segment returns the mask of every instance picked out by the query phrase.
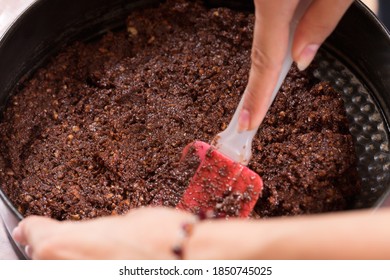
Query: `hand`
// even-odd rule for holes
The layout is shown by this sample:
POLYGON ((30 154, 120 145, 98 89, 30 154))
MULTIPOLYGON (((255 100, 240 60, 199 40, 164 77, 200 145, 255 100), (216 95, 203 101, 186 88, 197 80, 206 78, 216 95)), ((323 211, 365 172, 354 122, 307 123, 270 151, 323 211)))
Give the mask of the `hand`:
POLYGON ((178 210, 163 208, 143 208, 130 211, 126 216, 105 217, 87 221, 77 222, 66 221, 62 222, 43 217, 32 216, 24 219, 14 231, 13 236, 16 241, 23 245, 28 245, 27 253, 33 259, 172 259, 176 257, 171 250, 178 240, 178 235, 182 224, 192 220, 194 216, 178 210))
MULTIPOLYGON (((184 244, 184 258, 189 259, 380 259, 388 259, 390 255, 390 227, 386 222, 390 217, 390 208, 374 211, 372 209, 295 217, 284 217, 261 220, 229 219, 207 220, 197 224, 184 244)), ((41 217, 30 217, 23 220, 13 234, 14 239, 21 244, 30 246, 29 254, 34 259, 172 259, 176 257, 172 252, 172 247, 177 244, 180 230, 183 224, 196 218, 190 214, 172 209, 160 208, 143 208, 135 210, 124 216, 98 218, 93 220, 80 222, 60 222, 41 217)))
MULTIPOLYGON (((290 21, 300 0, 255 0, 256 16, 253 45, 252 50, 252 62, 248 84, 246 90, 244 103, 239 120, 239 130, 243 131, 253 129, 261 123, 266 114, 273 90, 277 82, 283 61, 287 51, 289 34, 289 27, 290 21)), ((298 24, 293 42, 292 53, 293 60, 296 62, 299 69, 304 70, 311 62, 320 46, 335 28, 338 22, 354 0, 313 0, 298 24)))

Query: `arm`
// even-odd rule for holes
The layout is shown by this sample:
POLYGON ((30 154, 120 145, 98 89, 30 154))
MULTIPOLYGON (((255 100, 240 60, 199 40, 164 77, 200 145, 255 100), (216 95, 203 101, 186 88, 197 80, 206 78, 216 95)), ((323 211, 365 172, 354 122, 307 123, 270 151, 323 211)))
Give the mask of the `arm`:
MULTIPOLYGON (((390 221, 390 209, 383 209, 373 214, 371 210, 293 217, 276 218, 265 220, 211 220, 198 223, 192 234, 184 244, 184 257, 190 259, 375 259, 390 258, 390 221)), ((31 257, 35 259, 175 259, 172 248, 177 242, 182 224, 194 219, 192 215, 177 210, 162 208, 144 208, 135 210, 124 216, 97 219, 84 222, 59 222, 40 217, 26 218, 14 233, 14 238, 20 243, 29 245, 31 257)))
POLYGON ((198 226, 187 247, 187 257, 191 259, 295 259, 390 259, 390 224, 386 221, 390 221, 390 209, 379 210, 375 213, 371 210, 345 212, 294 217, 275 218, 262 221, 241 221, 237 220, 228 222, 224 221, 205 222, 198 226))

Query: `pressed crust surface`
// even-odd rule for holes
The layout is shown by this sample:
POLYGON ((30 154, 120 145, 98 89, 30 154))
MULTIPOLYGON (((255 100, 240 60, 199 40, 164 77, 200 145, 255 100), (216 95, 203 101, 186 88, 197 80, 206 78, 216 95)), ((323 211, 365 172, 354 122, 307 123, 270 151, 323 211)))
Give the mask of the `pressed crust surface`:
MULTIPOLYGON (((66 48, 41 69, 11 98, 0 125, 0 173, 1 187, 23 215, 46 215, 60 220, 67 219, 77 220, 124 213, 132 208, 144 205, 162 205, 174 207, 180 199, 194 171, 194 165, 178 164, 183 147, 196 139, 208 142, 220 131, 226 127, 244 91, 250 66, 250 51, 254 19, 253 15, 233 11, 223 8, 208 10, 197 2, 169 1, 160 7, 136 12, 129 16, 126 31, 107 34, 93 43, 76 42, 66 48)), ((310 70, 301 73, 294 66, 289 74, 253 143, 253 156, 249 167, 263 177, 264 190, 252 216, 260 217, 314 213, 347 209, 359 187, 354 149, 342 100, 339 94, 329 86, 314 79, 310 70)))

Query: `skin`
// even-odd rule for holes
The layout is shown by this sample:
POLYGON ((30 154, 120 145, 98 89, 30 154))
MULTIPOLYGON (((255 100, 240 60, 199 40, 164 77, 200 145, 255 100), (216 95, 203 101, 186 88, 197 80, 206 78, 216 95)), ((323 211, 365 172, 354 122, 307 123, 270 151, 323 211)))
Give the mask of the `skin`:
MULTIPOLYGON (((252 61, 248 84, 246 89, 244 103, 239 119, 239 130, 242 131, 254 129, 260 125, 265 116, 272 93, 277 81, 287 49, 290 21, 300 0, 255 0, 256 14, 256 18, 252 51, 252 61)), ((300 70, 304 70, 312 61, 320 46, 335 28, 338 22, 350 5, 352 4, 353 0, 313 0, 299 22, 294 37, 292 49, 292 56, 297 65, 300 70)))
MULTIPOLYGON (((390 225, 384 222, 390 220, 390 209, 383 209, 374 213, 370 210, 294 217, 275 218, 260 221, 239 219, 221 220, 206 220, 195 224, 193 232, 183 244, 184 258, 189 259, 390 259, 390 225)), ((172 247, 178 243, 180 230, 183 224, 193 220, 193 215, 178 210, 165 208, 145 208, 134 210, 124 216, 100 218, 85 222, 60 222, 41 217, 31 217, 23 220, 12 235, 19 243, 31 246, 28 252, 33 259, 172 259, 176 257, 172 252, 172 247)))
MULTIPOLYGON (((390 258, 390 228, 384 221, 390 220, 390 210, 381 210, 374 214, 369 211, 357 211, 349 213, 289 218, 278 218, 261 221, 237 220, 226 220, 202 222, 197 225, 192 235, 183 245, 185 249, 185 258, 194 259, 364 259, 390 258)), ((108 217, 82 222, 60 222, 42 217, 29 217, 23 220, 13 233, 14 239, 21 244, 26 245, 28 254, 34 259, 173 259, 172 246, 177 243, 179 230, 183 224, 194 219, 193 215, 176 210, 161 208, 144 208, 130 211, 127 215, 116 217, 108 217)), ((299 0, 255 0, 256 18, 252 56, 252 63, 243 107, 239 120, 239 130, 253 129, 261 123, 268 109, 267 105, 278 77, 287 48, 289 22, 292 17, 299 0)), ((293 43, 292 57, 302 71, 310 64, 319 47, 334 29, 338 22, 353 0, 313 0, 298 24, 293 43)))
POLYGON ((179 239, 179 230, 182 224, 193 219, 192 215, 184 212, 163 208, 141 208, 132 211, 125 216, 105 217, 83 222, 61 222, 51 219, 35 216, 24 219, 13 232, 13 236, 18 243, 28 245, 27 254, 33 259, 174 259, 171 248, 179 239))

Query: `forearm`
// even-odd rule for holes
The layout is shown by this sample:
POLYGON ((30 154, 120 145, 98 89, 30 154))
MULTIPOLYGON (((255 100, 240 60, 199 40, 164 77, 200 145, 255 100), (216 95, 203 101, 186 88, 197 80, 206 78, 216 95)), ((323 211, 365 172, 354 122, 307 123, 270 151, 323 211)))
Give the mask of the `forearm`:
POLYGON ((186 258, 205 259, 381 259, 390 259, 390 225, 385 222, 390 220, 390 209, 384 209, 373 214, 371 210, 306 216, 302 217, 277 218, 261 221, 216 221, 200 224, 189 241, 186 258))

